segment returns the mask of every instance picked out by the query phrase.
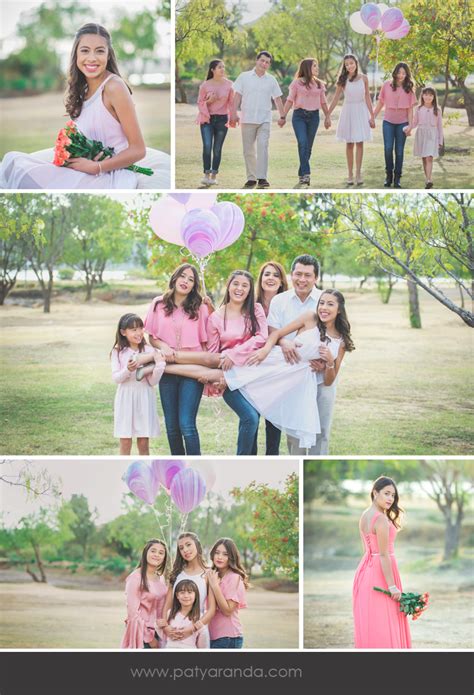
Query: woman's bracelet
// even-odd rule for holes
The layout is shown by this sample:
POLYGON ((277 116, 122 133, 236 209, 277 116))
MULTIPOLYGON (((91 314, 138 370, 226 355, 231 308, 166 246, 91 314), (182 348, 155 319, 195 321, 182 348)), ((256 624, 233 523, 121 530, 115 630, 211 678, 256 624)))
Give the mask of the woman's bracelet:
POLYGON ((388 587, 388 590, 392 592, 399 592, 399 590, 397 586, 395 585, 393 585, 388 587))
POLYGON ((326 368, 330 369, 334 369, 335 368, 335 364, 334 363, 330 365, 328 364, 326 364, 326 368))
POLYGON ((204 625, 201 620, 195 622, 193 626, 193 630, 196 632, 200 630, 204 627, 204 625))
POLYGON ((99 177, 103 175, 101 174, 103 174, 101 164, 99 160, 97 163, 99 168, 99 173, 95 175, 97 176, 95 177, 99 177))

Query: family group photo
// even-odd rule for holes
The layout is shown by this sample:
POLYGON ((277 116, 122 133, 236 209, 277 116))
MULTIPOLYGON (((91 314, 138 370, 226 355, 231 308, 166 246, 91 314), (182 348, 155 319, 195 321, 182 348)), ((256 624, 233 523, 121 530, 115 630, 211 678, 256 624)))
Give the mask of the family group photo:
POLYGON ((474 547, 473 542, 474 514, 473 510, 474 466, 472 459, 421 459, 413 460, 305 460, 304 465, 304 623, 304 647, 322 649, 472 649, 474 547))
POLYGON ((202 192, 161 195, 20 194, 0 197, 0 220, 2 237, 1 320, 3 448, 16 455, 235 455, 360 455, 397 454, 468 455, 472 452, 469 367, 473 324, 471 278, 472 197, 465 193, 394 195, 229 193, 202 192))
POLYGON ((170 5, 160 0, 135 0, 131 3, 111 0, 94 7, 87 2, 66 4, 55 0, 31 0, 19 3, 8 0, 2 5, 0 96, 2 100, 2 131, 0 137, 0 189, 169 189, 171 185, 170 70, 170 5))
POLYGON ((298 462, 281 459, 266 460, 256 469, 252 460, 186 461, 177 458, 133 461, 119 460, 4 460, 0 465, 0 485, 4 502, 0 539, 0 600, 2 615, 1 648, 34 648, 161 650, 299 648, 298 587, 299 519, 298 462), (18 614, 27 611, 28 620, 18 620, 18 614))
POLYGON ((343 4, 306 1, 280 4, 261 2, 256 7, 239 2, 232 6, 212 0, 179 0, 176 4, 176 72, 176 185, 181 188, 257 189, 412 188, 473 188, 471 168, 474 117, 473 104, 472 8, 466 0, 451 2, 420 0, 375 4, 356 1, 343 4))

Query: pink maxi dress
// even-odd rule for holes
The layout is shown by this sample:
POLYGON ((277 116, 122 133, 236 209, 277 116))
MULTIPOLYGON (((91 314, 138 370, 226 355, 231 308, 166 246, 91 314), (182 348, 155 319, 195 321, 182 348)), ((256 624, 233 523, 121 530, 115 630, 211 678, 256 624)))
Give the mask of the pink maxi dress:
POLYGON ((167 585, 162 575, 155 580, 148 581, 149 592, 140 590, 141 578, 140 569, 136 569, 126 578, 126 594, 127 608, 126 629, 121 644, 121 648, 128 649, 143 649, 145 643, 152 641, 155 636, 156 622, 161 616, 167 592, 167 585))
MULTIPOLYGON (((353 591, 353 608, 355 639, 355 648, 366 649, 411 649, 411 638, 407 616, 399 610, 399 604, 388 596, 372 589, 376 586, 384 589, 388 589, 381 565, 377 538, 374 529, 374 525, 381 512, 374 514, 371 522, 369 533, 360 533, 365 547, 365 553, 359 564, 354 578, 353 591)), ((397 531, 394 525, 390 522, 389 537, 389 551, 395 585, 401 590, 401 581, 394 553, 394 543, 397 531)))

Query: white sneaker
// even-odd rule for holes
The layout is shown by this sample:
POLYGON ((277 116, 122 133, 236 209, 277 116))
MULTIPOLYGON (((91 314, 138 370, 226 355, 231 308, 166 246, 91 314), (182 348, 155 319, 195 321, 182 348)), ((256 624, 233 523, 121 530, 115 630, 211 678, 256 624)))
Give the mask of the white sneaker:
POLYGON ((217 184, 217 179, 215 178, 211 178, 209 177, 208 181, 208 185, 212 186, 217 184))
POLYGON ((205 174, 201 180, 201 184, 206 185, 211 185, 211 180, 207 174, 205 174))

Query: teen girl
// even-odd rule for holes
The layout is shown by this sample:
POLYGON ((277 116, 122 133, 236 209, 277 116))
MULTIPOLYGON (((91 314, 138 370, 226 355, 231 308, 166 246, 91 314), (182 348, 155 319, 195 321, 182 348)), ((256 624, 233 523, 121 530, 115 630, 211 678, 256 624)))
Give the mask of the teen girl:
POLYGON ((418 106, 414 111, 414 115, 411 129, 408 125, 404 131, 407 136, 411 135, 412 130, 416 128, 416 133, 413 151, 414 155, 422 158, 423 168, 425 176, 425 188, 429 189, 433 187, 432 175, 433 163, 433 158, 438 156, 444 141, 441 109, 438 106, 437 102, 436 91, 428 86, 422 89, 418 106))
POLYGON ((168 618, 168 625, 172 634, 192 631, 189 636, 176 639, 170 637, 166 640, 165 649, 193 649, 206 648, 209 646, 209 642, 205 635, 205 627, 197 628, 200 623, 200 603, 199 590, 195 582, 190 580, 181 580, 176 585, 171 609, 168 618))
POLYGON ((209 628, 211 641, 210 645, 211 649, 241 649, 243 645, 243 635, 242 626, 239 619, 239 610, 247 607, 245 596, 249 584, 247 575, 242 565, 239 552, 233 540, 229 538, 220 538, 214 545, 210 553, 212 568, 208 573, 209 584, 216 600, 216 612, 211 621, 209 628))
POLYGON ((211 60, 206 79, 200 86, 197 103, 199 111, 197 122, 200 126, 203 148, 203 165, 204 175, 201 183, 206 186, 217 184, 217 176, 221 160, 223 146, 228 130, 229 118, 232 108, 234 94, 231 81, 225 77, 225 66, 223 60, 211 60))
POLYGON ((114 437, 120 438, 120 455, 127 455, 131 454, 132 439, 136 437, 139 455, 149 455, 149 438, 159 436, 160 431, 157 413, 155 387, 159 381, 166 365, 161 352, 147 345, 144 338, 144 327, 142 319, 135 314, 129 313, 121 317, 117 328, 114 347, 111 352, 112 378, 118 385, 114 403, 114 437), (137 357, 143 353, 154 360, 150 373, 142 381, 137 381, 136 372, 138 365, 137 357))
POLYGON ((331 125, 330 116, 338 102, 342 93, 344 93, 344 101, 340 114, 336 134, 336 140, 346 142, 346 155, 348 171, 348 178, 347 182, 349 186, 354 184, 353 168, 354 164, 354 144, 356 148, 355 160, 356 168, 355 181, 356 185, 363 185, 363 180, 361 170, 362 166, 364 142, 372 140, 371 129, 375 127, 374 114, 371 101, 367 76, 359 72, 359 66, 356 56, 349 54, 343 57, 336 84, 336 91, 333 99, 329 107, 325 122, 326 128, 331 125))
POLYGON ((400 529, 400 515, 403 510, 399 506, 399 494, 395 483, 390 477, 382 476, 373 482, 371 493, 371 506, 365 510, 360 519, 359 526, 360 535, 365 548, 365 553, 356 571, 353 588, 353 610, 356 648, 393 649, 406 649, 411 647, 411 640, 407 616, 399 610, 399 603, 402 587, 394 552, 394 544, 397 533, 400 529), (373 586, 390 590, 391 597, 373 590, 373 586))
POLYGON ((67 167, 59 167, 34 156, 16 152, 9 152, 3 160, 2 173, 7 188, 51 189, 137 188, 138 175, 124 168, 141 160, 147 153, 131 96, 131 90, 121 77, 108 31, 99 24, 90 23, 83 26, 76 34, 72 48, 68 76, 68 86, 65 98, 66 111, 82 133, 88 138, 101 141, 106 147, 115 147, 114 157, 99 161, 93 161, 81 157, 69 159, 67 167))
POLYGON ((384 82, 378 98, 374 113, 375 118, 384 107, 383 131, 386 177, 384 187, 391 187, 393 181, 394 188, 401 188, 400 181, 402 174, 404 151, 406 138, 405 128, 411 128, 413 117, 413 107, 417 101, 414 91, 414 85, 409 67, 406 63, 400 62, 395 67, 392 73, 392 79, 384 82), (393 152, 395 148, 395 163, 394 165, 393 152))
POLYGON ((157 539, 152 539, 146 543, 143 549, 139 566, 126 578, 126 595, 127 607, 126 630, 121 643, 121 647, 130 649, 155 648, 160 648, 160 639, 156 631, 157 621, 161 616, 167 592, 166 575, 168 568, 168 550, 165 542, 157 539))

